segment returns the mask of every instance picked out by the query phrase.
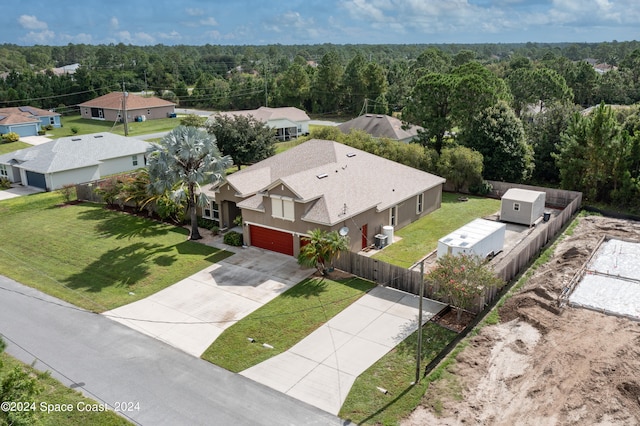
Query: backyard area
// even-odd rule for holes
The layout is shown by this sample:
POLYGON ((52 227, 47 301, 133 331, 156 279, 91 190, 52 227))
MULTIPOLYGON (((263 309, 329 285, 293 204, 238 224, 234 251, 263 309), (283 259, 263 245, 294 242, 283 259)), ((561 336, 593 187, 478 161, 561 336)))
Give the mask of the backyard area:
POLYGON ((1 143, 0 144, 0 155, 26 148, 33 146, 31 145, 23 142, 17 141, 19 142, 1 143))
POLYGON ((20 197, 0 202, 0 212, 3 222, 0 236, 5 243, 0 250, 0 274, 91 311, 102 312, 146 297, 227 257, 232 253, 187 240, 188 233, 185 229, 106 209, 102 205, 89 203, 65 204, 61 195, 57 191, 20 197))
POLYGON ((413 223, 395 232, 395 236, 402 239, 386 247, 381 251, 372 256, 377 259, 389 263, 408 268, 437 248, 437 243, 439 239, 475 219, 490 215, 499 211, 501 200, 465 195, 461 198, 467 201, 460 201, 462 194, 443 192, 441 208, 433 212, 413 223))

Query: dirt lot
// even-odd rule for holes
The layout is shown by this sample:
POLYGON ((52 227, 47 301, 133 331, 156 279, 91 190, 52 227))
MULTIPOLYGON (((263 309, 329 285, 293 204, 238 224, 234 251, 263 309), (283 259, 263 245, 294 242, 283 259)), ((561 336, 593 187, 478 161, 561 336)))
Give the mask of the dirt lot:
POLYGON ((550 262, 540 267, 523 288, 499 309, 501 324, 484 328, 459 355, 450 375, 429 388, 422 404, 402 424, 406 426, 437 425, 640 425, 640 323, 583 309, 568 307, 561 311, 557 309, 556 300, 563 286, 586 260, 603 234, 640 240, 640 223, 590 216, 581 219, 573 234, 559 243, 550 262))

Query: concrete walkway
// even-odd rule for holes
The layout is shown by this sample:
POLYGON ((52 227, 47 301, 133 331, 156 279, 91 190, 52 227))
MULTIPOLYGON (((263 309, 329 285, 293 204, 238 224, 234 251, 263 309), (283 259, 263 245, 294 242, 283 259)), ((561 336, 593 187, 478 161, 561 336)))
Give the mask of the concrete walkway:
POLYGON ((165 289, 146 298, 104 313, 103 315, 143 333, 156 338, 199 358, 208 347, 225 329, 312 274, 313 270, 299 267, 296 258, 252 247, 237 250, 234 255, 195 274, 165 289))
MULTIPOLYGON (((314 332, 287 351, 240 373, 249 378, 333 414, 338 413, 356 378, 410 334, 417 330, 419 297, 410 294, 384 287, 376 287, 314 332)), ((447 305, 431 300, 423 299, 423 322, 427 321, 447 305)))
POLYGON ((13 184, 11 188, 4 190, 0 190, 0 200, 4 200, 21 196, 44 192, 44 190, 39 188, 24 186, 17 184, 13 184))

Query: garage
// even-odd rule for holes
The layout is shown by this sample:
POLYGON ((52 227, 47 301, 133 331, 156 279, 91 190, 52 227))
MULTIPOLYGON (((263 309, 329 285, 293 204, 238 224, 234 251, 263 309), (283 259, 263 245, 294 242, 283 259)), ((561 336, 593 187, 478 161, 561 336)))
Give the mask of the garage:
POLYGON ((251 245, 257 247, 293 256, 294 251, 293 246, 293 235, 289 233, 276 230, 253 225, 250 225, 250 235, 251 245))
POLYGON ((43 174, 30 171, 27 170, 26 173, 27 181, 27 185, 29 186, 41 188, 46 190, 47 189, 45 175, 43 174))
POLYGON ((14 125, 10 127, 10 131, 16 133, 21 137, 35 136, 38 135, 39 123, 29 123, 31 124, 18 125, 14 125))

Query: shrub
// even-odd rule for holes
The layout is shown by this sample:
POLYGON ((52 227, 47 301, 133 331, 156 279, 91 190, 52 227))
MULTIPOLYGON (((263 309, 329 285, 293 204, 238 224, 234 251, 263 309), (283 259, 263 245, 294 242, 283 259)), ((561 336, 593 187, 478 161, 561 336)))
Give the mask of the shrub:
POLYGON ((485 196, 489 194, 493 189, 493 186, 488 182, 484 180, 477 184, 478 185, 473 185, 469 187, 469 192, 472 194, 476 195, 485 196))
POLYGON ((15 142, 19 141, 20 137, 17 133, 13 132, 6 133, 3 137, 6 142, 15 142))
POLYGON ((78 133, 79 129, 78 127, 74 126, 73 125, 70 129, 71 131, 74 135, 78 133))
POLYGON ((3 189, 8 189, 11 187, 11 183, 8 178, 4 177, 0 178, 0 189, 5 190, 3 189))
POLYGON ((216 222, 215 222, 211 219, 206 218, 202 217, 198 217, 197 221, 199 227, 211 230, 215 227, 217 227, 216 222))
POLYGON ((45 130, 50 131, 54 129, 54 126, 50 124, 48 126, 47 124, 44 128, 45 130))
POLYGON ((234 231, 230 231, 224 235, 224 240, 223 238, 224 243, 233 246, 242 246, 243 244, 243 235, 239 233, 234 231))
POLYGON ((75 193, 75 184, 67 184, 62 187, 59 191, 62 195, 66 203, 70 202, 75 193))

